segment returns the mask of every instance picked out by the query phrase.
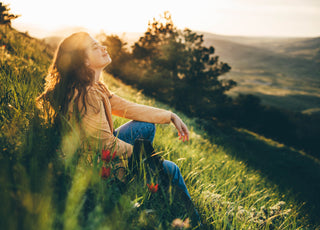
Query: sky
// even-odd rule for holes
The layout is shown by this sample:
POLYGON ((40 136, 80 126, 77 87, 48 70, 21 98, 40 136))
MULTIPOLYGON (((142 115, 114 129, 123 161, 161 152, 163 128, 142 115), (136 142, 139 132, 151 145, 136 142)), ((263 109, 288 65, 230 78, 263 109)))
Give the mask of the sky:
POLYGON ((188 28, 195 31, 201 31, 224 35, 257 36, 284 37, 313 37, 320 36, 320 0, 191 0, 163 0, 159 1, 147 0, 66 0, 3 0, 3 4, 9 4, 12 13, 22 15, 11 22, 14 27, 23 32, 27 31, 32 35, 40 37, 47 36, 51 31, 55 31, 65 27, 84 27, 90 31, 97 32, 103 31, 107 33, 132 32, 145 32, 149 21, 166 11, 171 13, 174 25, 181 29, 188 28))

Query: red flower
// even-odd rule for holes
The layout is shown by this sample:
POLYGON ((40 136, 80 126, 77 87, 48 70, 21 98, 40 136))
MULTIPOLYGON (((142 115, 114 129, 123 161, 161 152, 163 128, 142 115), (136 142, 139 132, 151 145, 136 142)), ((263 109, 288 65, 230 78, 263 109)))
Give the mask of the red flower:
POLYGON ((111 169, 109 167, 107 168, 103 166, 101 169, 100 174, 100 175, 103 179, 107 179, 110 175, 111 173, 111 169))
POLYGON ((102 150, 102 158, 101 156, 102 161, 106 161, 107 163, 110 162, 110 158, 111 160, 110 155, 110 150, 102 150))
POLYGON ((158 190, 158 184, 151 183, 151 185, 149 184, 147 184, 147 186, 150 192, 152 193, 156 193, 158 190))
POLYGON ((102 158, 101 156, 102 161, 104 161, 108 163, 111 161, 109 160, 114 160, 116 156, 116 152, 115 150, 112 156, 112 157, 111 159, 110 152, 111 154, 110 150, 102 150, 102 158))

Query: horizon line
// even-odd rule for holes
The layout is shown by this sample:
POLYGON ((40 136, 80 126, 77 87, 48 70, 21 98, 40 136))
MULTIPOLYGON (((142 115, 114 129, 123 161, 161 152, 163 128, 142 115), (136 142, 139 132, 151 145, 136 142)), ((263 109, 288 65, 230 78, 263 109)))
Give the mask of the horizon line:
MULTIPOLYGON (((143 34, 147 31, 109 31, 102 28, 100 29, 90 29, 83 26, 77 25, 71 26, 58 27, 54 29, 45 29, 40 26, 29 23, 24 23, 18 22, 20 23, 13 23, 12 27, 17 30, 24 33, 27 32, 32 36, 40 39, 48 37, 57 36, 60 32, 62 37, 62 34, 71 32, 72 30, 79 31, 86 31, 94 34, 98 34, 102 32, 109 34, 118 34, 135 33, 139 33, 143 34), (27 26, 27 28, 21 28, 27 26), (38 35, 42 33, 44 35, 38 35)), ((316 38, 320 37, 320 33, 317 35, 304 35, 306 36, 300 35, 261 35, 239 34, 230 34, 220 33, 209 31, 193 29, 186 27, 182 29, 178 28, 179 30, 189 29, 192 31, 202 34, 206 33, 219 36, 230 37, 258 38, 312 38, 316 38)))

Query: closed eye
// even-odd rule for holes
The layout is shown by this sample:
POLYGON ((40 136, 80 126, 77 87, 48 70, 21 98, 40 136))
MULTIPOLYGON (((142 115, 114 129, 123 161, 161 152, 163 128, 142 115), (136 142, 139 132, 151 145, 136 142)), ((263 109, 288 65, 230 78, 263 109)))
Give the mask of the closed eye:
POLYGON ((99 44, 98 44, 95 42, 92 43, 92 48, 94 49, 98 49, 99 48, 99 44))

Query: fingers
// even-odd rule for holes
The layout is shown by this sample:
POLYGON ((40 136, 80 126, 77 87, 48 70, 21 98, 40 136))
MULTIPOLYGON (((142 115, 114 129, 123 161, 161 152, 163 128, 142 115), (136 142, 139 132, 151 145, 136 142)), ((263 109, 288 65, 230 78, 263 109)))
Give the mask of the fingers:
POLYGON ((184 125, 185 126, 181 127, 181 131, 179 133, 178 131, 179 139, 180 141, 182 138, 183 143, 184 141, 188 141, 189 139, 189 132, 186 126, 184 125))
POLYGON ((178 135, 180 136, 179 139, 180 140, 182 140, 184 142, 186 138, 187 137, 183 134, 178 135))
POLYGON ((179 140, 182 140, 184 143, 184 141, 188 141, 189 139, 189 132, 187 127, 179 117, 175 115, 174 118, 176 119, 172 119, 172 121, 174 124, 177 130, 178 130, 179 140))
POLYGON ((188 142, 189 138, 189 133, 188 129, 186 125, 183 126, 185 127, 183 127, 185 131, 184 134, 185 132, 185 138, 188 142))
POLYGON ((187 129, 184 133, 183 140, 183 142, 186 141, 190 140, 189 139, 189 133, 187 129))

